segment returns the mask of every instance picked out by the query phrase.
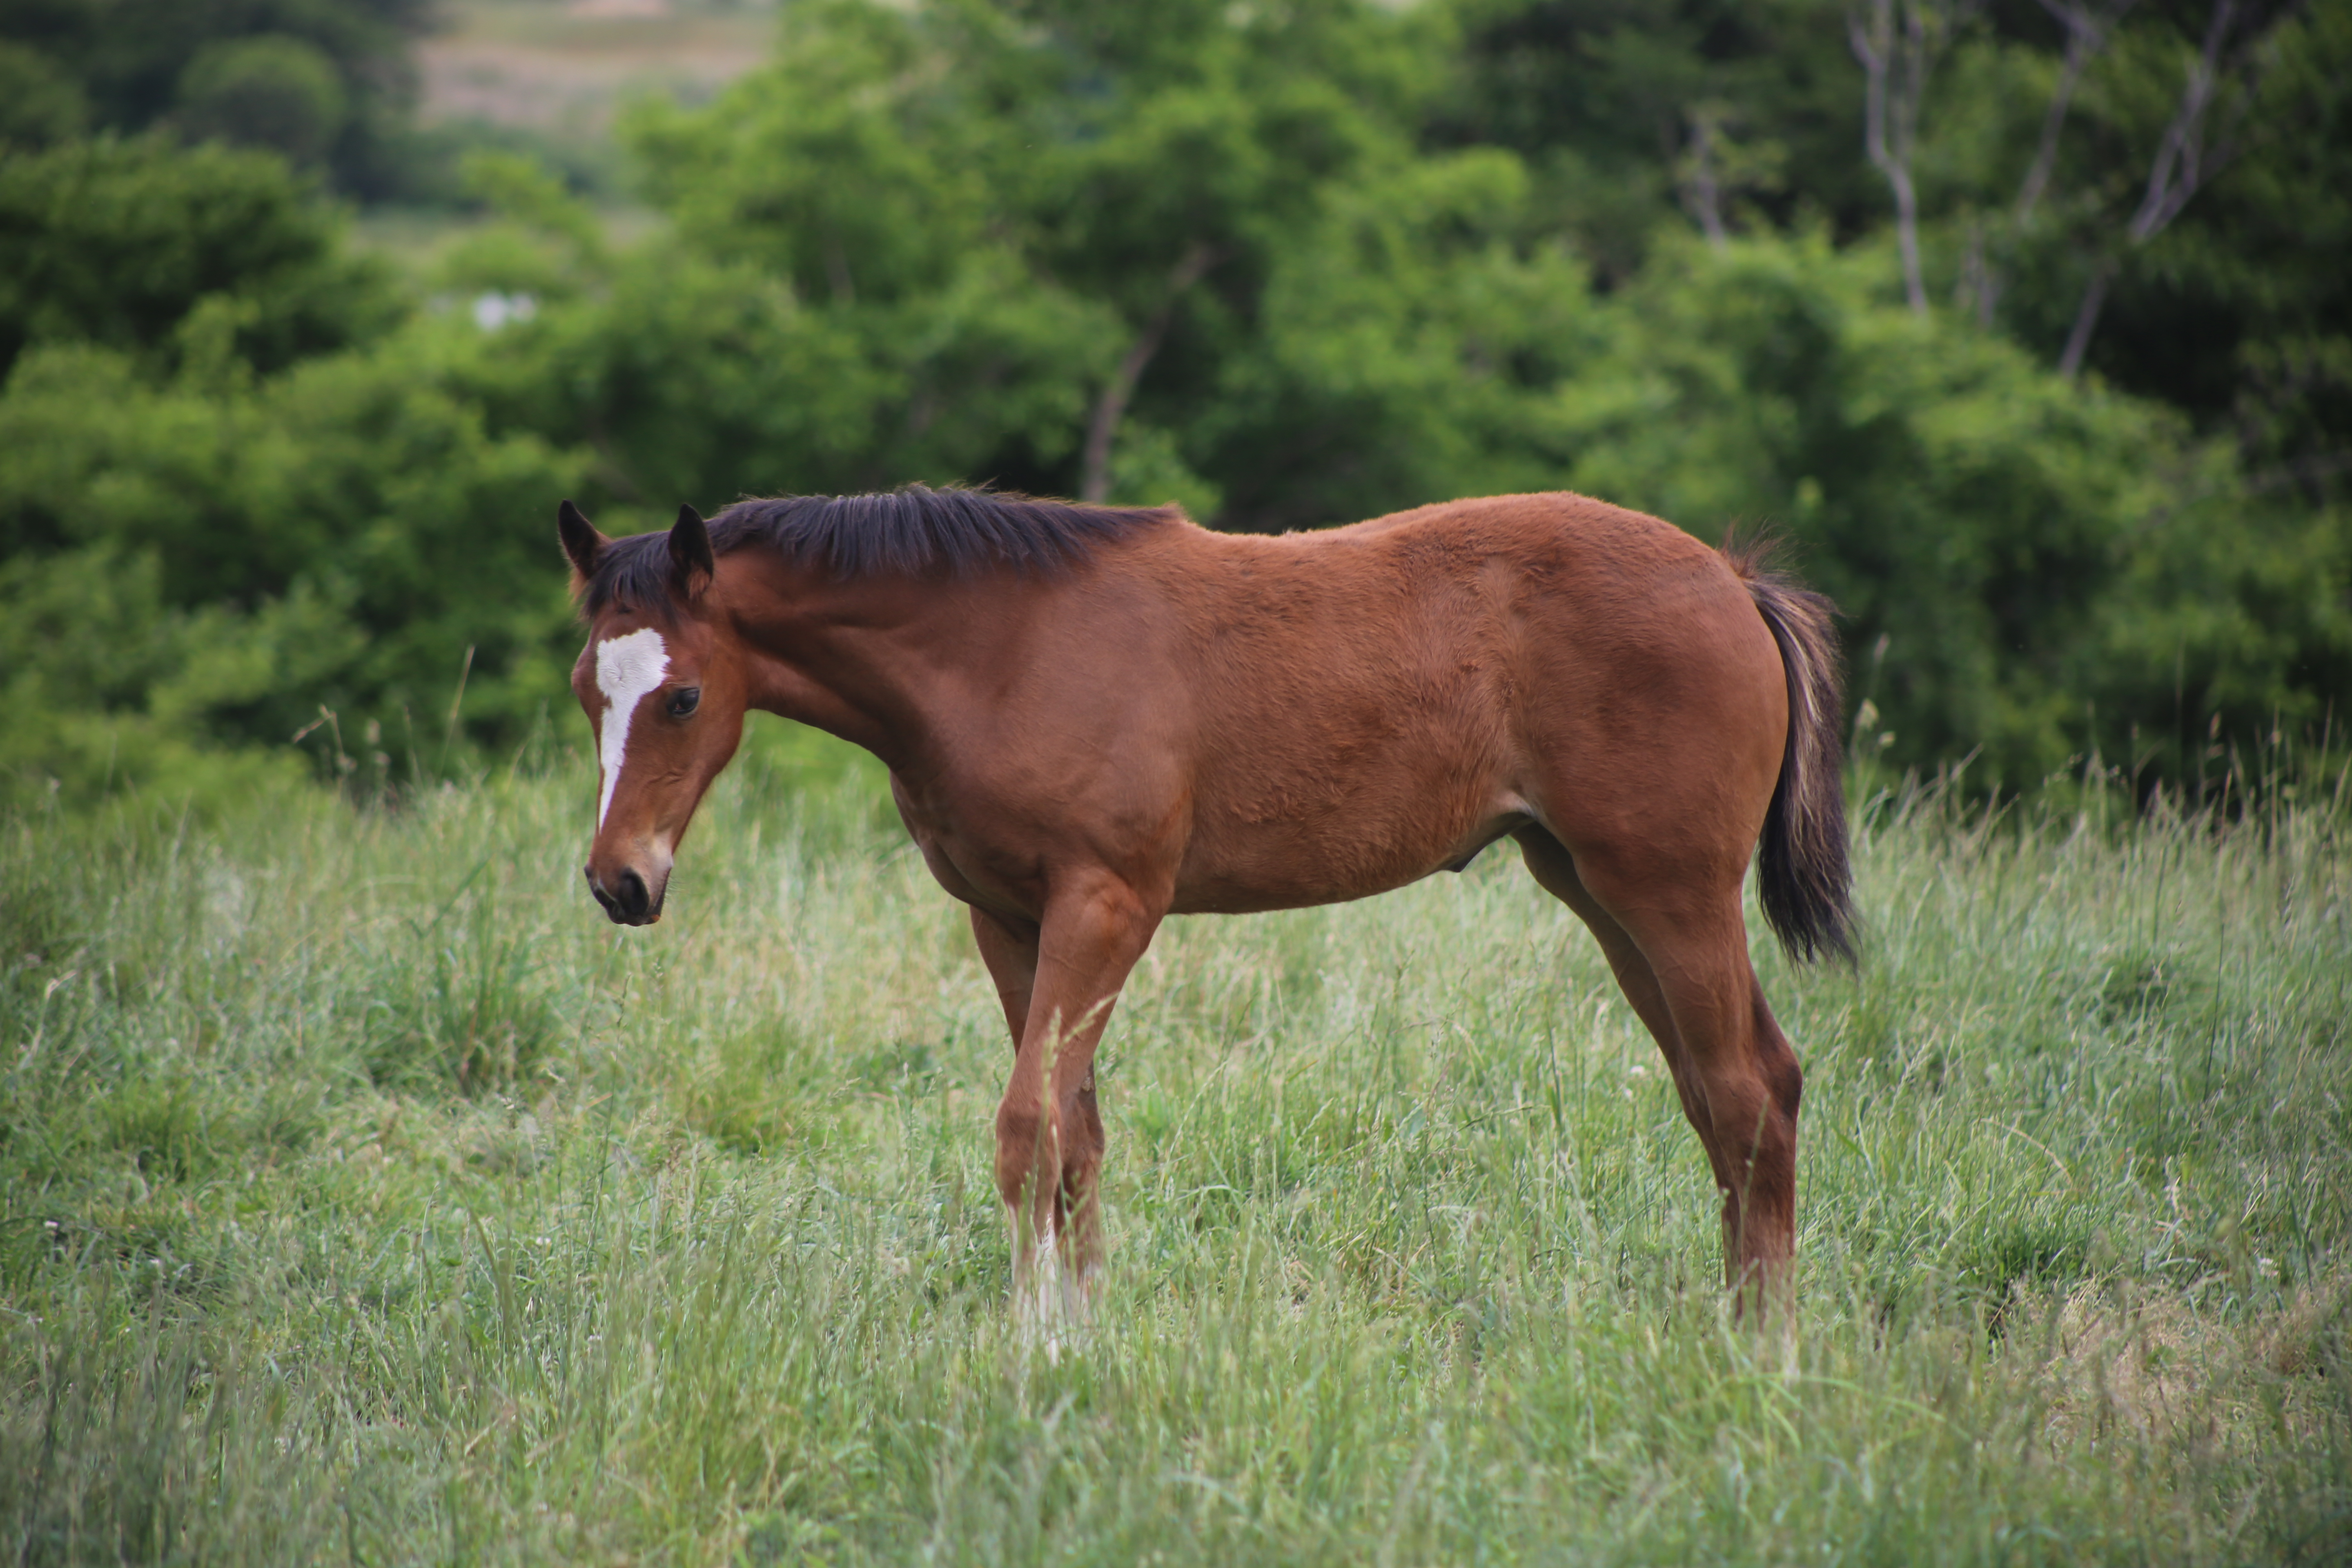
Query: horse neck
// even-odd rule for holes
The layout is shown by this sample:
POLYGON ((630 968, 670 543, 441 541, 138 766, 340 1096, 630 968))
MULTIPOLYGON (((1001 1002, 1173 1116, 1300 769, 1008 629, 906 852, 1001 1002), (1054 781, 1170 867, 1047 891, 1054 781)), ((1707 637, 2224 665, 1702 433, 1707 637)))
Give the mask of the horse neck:
POLYGON ((940 710, 951 695, 953 671, 985 668, 1013 620, 983 598, 978 580, 877 574, 845 582, 793 563, 747 552, 721 559, 722 600, 753 671, 751 706, 819 728, 870 751, 895 771, 919 766, 939 730, 940 710))

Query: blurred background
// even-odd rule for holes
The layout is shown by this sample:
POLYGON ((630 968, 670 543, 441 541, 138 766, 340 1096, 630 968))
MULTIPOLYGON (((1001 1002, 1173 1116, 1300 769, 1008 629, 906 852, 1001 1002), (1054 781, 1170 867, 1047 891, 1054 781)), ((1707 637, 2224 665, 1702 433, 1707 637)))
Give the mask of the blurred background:
POLYGON ((564 679, 577 646, 551 518, 565 495, 616 532, 752 494, 964 481, 1188 510, 1224 530, 1310 529, 1455 496, 1567 487, 1659 513, 1711 541, 1731 524, 1773 526, 1846 615, 1857 751, 1871 769, 1966 770, 1973 788, 2211 792, 2285 752, 2342 759, 2352 655, 2352 0, 0 0, 0 801, 222 800, 322 777, 383 801, 582 736, 564 679))

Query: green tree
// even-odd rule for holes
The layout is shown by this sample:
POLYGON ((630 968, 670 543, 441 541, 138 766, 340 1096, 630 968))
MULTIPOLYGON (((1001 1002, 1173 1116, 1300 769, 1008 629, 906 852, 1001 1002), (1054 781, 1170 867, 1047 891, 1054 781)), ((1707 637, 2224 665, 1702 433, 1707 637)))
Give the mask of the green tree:
MULTIPOLYGON (((845 3, 795 10, 775 65, 738 83, 708 110, 646 112, 634 135, 684 245, 777 279, 793 312, 825 322, 888 379, 875 385, 895 412, 872 426, 855 458, 778 473, 773 458, 717 447, 706 487, 747 471, 803 489, 843 474, 869 485, 910 477, 988 477, 1026 488, 1128 500, 1181 499, 1229 527, 1276 528, 1333 521, 1532 474, 1507 409, 1541 377, 1549 294, 1576 295, 1575 270, 1531 221, 1517 160, 1492 149, 1425 156, 1412 141, 1415 110, 1442 86, 1450 25, 1440 13, 1328 4, 1156 8, 1148 24, 1099 6, 936 5, 908 11, 845 3)), ((625 468, 646 467, 617 419, 604 422, 625 468)))
POLYGON ((388 274, 338 249, 336 224, 278 157, 214 146, 184 151, 161 138, 67 142, 40 152, 0 155, 0 374, 32 342, 92 341, 142 353, 162 367, 176 363, 199 313, 228 326, 236 356, 264 372, 362 340, 391 324, 399 302, 388 274))
POLYGON ((1818 237, 1737 241, 1718 255, 1687 240, 1664 246, 1642 277, 1596 311, 1597 346, 1560 384, 1558 440, 1576 453, 1568 482, 1706 529, 1737 521, 1777 522, 1800 547, 1798 567, 1842 605, 1856 664, 1854 691, 1882 716, 1864 739, 1896 764, 1927 768, 1976 751, 1979 781, 2027 789, 2096 746, 2110 763, 2191 774, 2210 720, 2242 736, 2319 725, 2352 672, 2352 542, 2336 521, 2251 493, 2228 443, 2200 439, 2178 412, 2105 388, 2071 385, 2018 346, 1948 313, 1918 317, 1886 295, 1885 251, 1833 252, 1818 237))
POLYGON ((313 44, 278 33, 210 42, 200 49, 180 78, 173 119, 184 134, 196 140, 215 139, 277 151, 299 166, 318 164, 331 152, 349 115, 348 92, 333 60, 313 44))
MULTIPOLYGON (((2347 363, 2342 273, 2325 238, 2346 219, 2338 106, 2352 0, 2215 11, 2106 0, 1978 7, 1885 0, 1858 42, 1832 0, 1197 0, 1142 10, 1092 0, 810 0, 784 15, 776 58, 700 108, 643 106, 625 134, 668 225, 633 247, 541 170, 514 158, 475 158, 468 189, 494 213, 412 297, 339 247, 339 221, 280 156, 161 134, 75 142, 75 113, 114 123, 107 71, 70 26, 0 52, 0 76, 89 84, 0 130, 0 655, 26 718, 0 743, 9 789, 152 778, 238 747, 278 747, 325 706, 352 752, 426 749, 464 669, 463 724, 477 742, 511 742, 558 698, 571 654, 548 506, 562 494, 612 528, 652 526, 682 501, 987 478, 1035 491, 1182 502, 1235 529, 1318 526, 1460 495, 1569 486, 1717 533, 1732 522, 1778 524, 1847 609, 1864 739, 1895 763, 1929 766, 1975 750, 1976 777, 2027 787, 2092 748, 2148 774, 2194 778, 2229 737, 2321 721, 2352 687, 2352 513, 2340 501, 2347 363), (2205 141, 2184 175, 2183 84, 2207 79, 2205 141)), ((242 82, 301 80, 279 133, 293 155, 383 101, 352 86, 352 56, 274 0, 192 8, 156 116, 229 111, 242 82)), ((16 0, 7 16, 87 18, 82 0, 16 0)))
POLYGON ((0 37, 0 149, 11 146, 38 147, 72 137, 86 128, 89 105, 80 86, 57 61, 37 49, 0 37))
MULTIPOLYGON (((39 58, 46 80, 68 85, 89 126, 130 134, 171 125, 197 139, 215 136, 326 163, 339 188, 366 199, 396 194, 410 176, 409 123, 416 89, 410 46, 432 20, 432 0, 0 0, 0 39, 39 58)), ((6 84, 8 67, 0 61, 0 88, 6 84)))
POLYGON ((326 705, 343 716, 353 752, 368 731, 405 736, 419 714, 430 738, 463 673, 472 736, 515 736, 561 685, 566 604, 542 536, 551 498, 579 486, 581 460, 528 433, 490 434, 480 405, 446 384, 479 334, 470 322, 410 317, 384 274, 343 251, 337 220, 274 155, 146 138, 73 143, 0 159, 0 616, 12 628, 1 653, 20 721, 0 744, 0 790, 38 793, 52 778, 85 795, 107 784, 244 777, 220 758, 241 747, 278 748, 326 705))
POLYGON ((1638 271, 1661 226, 1723 232, 1825 223, 1843 238, 1859 235, 1884 220, 1885 191, 1862 157, 1864 80, 1851 56, 1843 0, 1454 0, 1464 37, 1448 89, 1431 114, 1426 133, 1435 145, 1489 144, 1511 148, 1529 163, 1543 204, 1608 287, 1638 271))
POLYGON ((463 718, 475 739, 515 739, 563 688, 570 610, 548 535, 552 498, 580 489, 583 460, 527 435, 489 435, 479 407, 441 386, 442 333, 473 327, 427 325, 365 350, 316 358, 268 381, 209 384, 189 374, 158 385, 115 351, 62 344, 26 353, 0 394, 0 536, 38 539, 40 549, 11 549, 0 614, 25 642, 14 666, 31 721, 0 740, 0 767, 19 795, 58 776, 79 787, 140 775, 134 761, 226 746, 280 746, 327 706, 354 754, 368 723, 436 759, 453 694, 465 679, 463 718))
MULTIPOLYGON (((2119 387, 2181 408, 2204 433, 2229 434, 2314 503, 2338 494, 2352 411, 2352 304, 2340 262, 2352 216, 2346 160, 2352 159, 2352 5, 2346 0, 2061 0, 1980 5, 1887 0, 1885 10, 1898 46, 1917 24, 1921 55, 1890 61, 1886 89, 1918 130, 1903 172, 1916 190, 1924 300, 2013 335, 2050 363, 2086 367, 2119 387)), ((1455 0, 1465 38, 1456 84, 1429 122, 1434 142, 1508 145, 1528 160, 1541 194, 1607 287, 1637 273, 1654 236, 1667 232, 1806 231, 1823 223, 1842 245, 1884 231, 1895 214, 1886 178, 1865 150, 1868 72, 1856 56, 1846 1, 1455 0)))

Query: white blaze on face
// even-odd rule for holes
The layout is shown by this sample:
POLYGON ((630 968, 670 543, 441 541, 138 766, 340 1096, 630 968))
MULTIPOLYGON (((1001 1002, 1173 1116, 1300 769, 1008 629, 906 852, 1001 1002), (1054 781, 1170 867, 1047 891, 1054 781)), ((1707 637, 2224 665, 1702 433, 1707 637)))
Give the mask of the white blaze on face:
POLYGON ((623 767, 634 713, 641 700, 662 683, 670 666, 660 633, 649 627, 601 642, 596 650, 596 685, 607 700, 601 726, 600 759, 602 782, 597 824, 601 832, 623 767))

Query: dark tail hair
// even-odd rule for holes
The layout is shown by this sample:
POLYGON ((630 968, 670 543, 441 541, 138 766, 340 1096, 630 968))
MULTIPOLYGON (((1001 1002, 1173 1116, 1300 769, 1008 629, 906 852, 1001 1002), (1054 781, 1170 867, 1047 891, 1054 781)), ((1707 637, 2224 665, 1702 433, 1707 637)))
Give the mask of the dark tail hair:
POLYGON ((1786 677, 1790 723, 1781 771, 1765 821, 1759 854, 1759 894, 1765 916, 1791 958, 1808 962, 1832 955, 1852 967, 1856 962, 1841 759, 1843 676, 1830 600, 1771 569, 1773 541, 1727 542, 1722 553, 1742 580, 1778 645, 1786 677))

